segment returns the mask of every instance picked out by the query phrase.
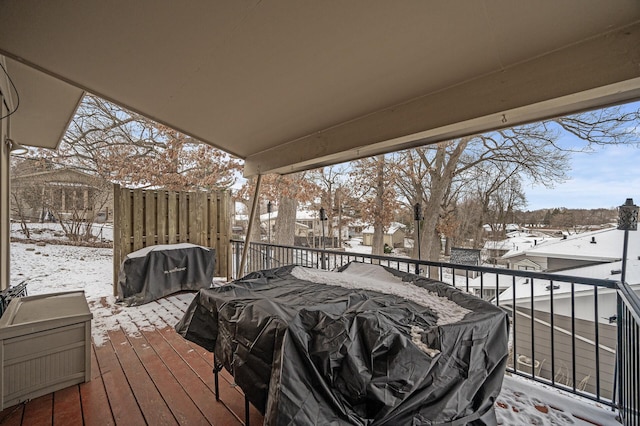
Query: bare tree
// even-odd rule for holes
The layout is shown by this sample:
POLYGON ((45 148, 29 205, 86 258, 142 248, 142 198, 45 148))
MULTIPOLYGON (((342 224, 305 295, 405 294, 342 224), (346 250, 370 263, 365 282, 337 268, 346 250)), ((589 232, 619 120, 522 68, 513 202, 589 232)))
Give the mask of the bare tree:
MULTIPOLYGON (((628 111, 615 107, 497 131, 486 134, 467 137, 403 152, 394 157, 398 174, 398 189, 407 203, 420 202, 424 208, 422 243, 424 257, 438 261, 441 249, 440 237, 446 227, 442 225, 452 210, 450 206, 459 203, 458 195, 462 194, 460 187, 479 174, 478 168, 501 171, 487 176, 482 205, 488 207, 500 188, 509 183, 515 186, 513 179, 525 177, 533 182, 549 186, 567 179, 564 170, 568 169, 568 153, 578 151, 588 151, 596 145, 621 144, 639 144, 633 134, 638 130, 638 111, 628 111), (581 148, 567 148, 557 144, 560 137, 566 131, 582 139, 584 143, 581 148)), ((511 203, 504 204, 505 208, 513 210, 523 201, 521 191, 512 186, 511 203)), ((490 208, 482 207, 485 212, 490 208)))
MULTIPOLYGON (((300 202, 309 202, 318 191, 313 182, 307 178, 307 173, 298 173, 289 175, 266 175, 262 177, 259 205, 265 207, 270 200, 276 214, 273 238, 276 244, 287 245, 294 245, 297 208, 300 202)), ((249 179, 236 195, 236 199, 249 207, 252 203, 252 198, 255 192, 255 179, 249 179)), ((253 227, 254 233, 250 236, 253 241, 260 240, 260 234, 259 211, 253 227)), ((260 211, 265 212, 264 207, 260 211)))
POLYGON ((320 192, 320 197, 319 202, 314 205, 318 210, 321 206, 325 209, 327 218, 327 236, 331 237, 332 244, 334 240, 333 236, 336 234, 334 227, 337 227, 338 242, 338 246, 342 246, 342 228, 345 224, 343 216, 343 205, 345 201, 349 200, 352 192, 346 182, 348 178, 349 174, 344 166, 331 166, 314 170, 311 175, 311 178, 320 192))
POLYGON ((384 233, 388 228, 391 222, 396 215, 396 211, 400 204, 393 186, 395 182, 395 170, 389 166, 388 161, 383 154, 375 157, 359 160, 353 163, 352 180, 357 195, 361 200, 363 220, 373 226, 374 230, 372 242, 372 255, 384 255, 384 233))
POLYGON ((108 181, 139 187, 162 187, 173 190, 222 188, 227 190, 234 184, 240 170, 241 162, 225 153, 188 136, 152 121, 138 114, 128 111, 95 96, 86 95, 79 107, 57 151, 35 150, 34 154, 56 164, 68 167, 93 175, 97 175, 108 181))

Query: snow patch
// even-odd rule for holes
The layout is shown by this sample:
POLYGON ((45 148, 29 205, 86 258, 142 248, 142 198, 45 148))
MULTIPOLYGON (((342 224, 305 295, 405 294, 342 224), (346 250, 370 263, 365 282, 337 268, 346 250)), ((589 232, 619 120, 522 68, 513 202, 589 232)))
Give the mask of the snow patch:
POLYGON ((413 343, 421 350, 433 358, 441 352, 437 349, 431 348, 426 344, 422 340, 422 335, 424 334, 425 330, 420 327, 416 326, 411 326, 411 330, 410 332, 413 343))
POLYGON ((299 279, 328 285, 379 292, 397 296, 411 301, 432 310, 437 315, 437 325, 441 326, 461 321, 470 311, 447 298, 408 282, 403 281, 379 265, 352 263, 343 272, 333 272, 307 268, 296 266, 292 271, 292 275, 299 279))

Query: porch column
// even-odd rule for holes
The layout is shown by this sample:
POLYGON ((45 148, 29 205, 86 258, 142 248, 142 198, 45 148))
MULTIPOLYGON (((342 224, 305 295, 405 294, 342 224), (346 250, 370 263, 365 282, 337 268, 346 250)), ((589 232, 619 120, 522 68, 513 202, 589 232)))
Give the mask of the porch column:
MULTIPOLYGON (((9 171, 10 167, 10 151, 5 139, 9 137, 9 124, 10 116, 0 120, 0 291, 8 288, 10 284, 10 175, 9 171)), ((0 117, 4 117, 8 112, 2 93, 4 87, 0 84, 0 117)))
POLYGON ((241 262, 239 271, 237 271, 237 275, 236 280, 244 276, 244 271, 246 264, 247 256, 251 239, 252 229, 255 216, 258 204, 262 175, 258 173, 254 196, 252 204, 246 236, 242 254, 241 262))

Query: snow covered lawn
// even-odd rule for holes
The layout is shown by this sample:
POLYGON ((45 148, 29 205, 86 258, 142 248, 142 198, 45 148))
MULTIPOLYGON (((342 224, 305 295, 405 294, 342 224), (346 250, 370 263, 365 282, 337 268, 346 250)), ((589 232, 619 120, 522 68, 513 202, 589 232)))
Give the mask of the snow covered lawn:
MULTIPOLYGON (((137 317, 144 319, 151 329, 156 326, 153 322, 154 314, 148 305, 124 308, 116 305, 113 293, 112 249, 78 247, 72 246, 13 242, 11 246, 11 284, 15 285, 26 279, 29 280, 28 291, 30 295, 83 289, 94 316, 92 324, 92 335, 95 346, 101 346, 106 340, 108 331, 123 327, 125 332, 135 333, 139 330, 126 330, 126 323, 137 317)), ((500 425, 616 425, 615 414, 609 409, 594 403, 543 385, 532 383, 521 378, 505 376, 502 392, 496 403, 496 413, 500 425)), ((183 293, 169 298, 179 298, 182 304, 190 302, 194 295, 183 293)))

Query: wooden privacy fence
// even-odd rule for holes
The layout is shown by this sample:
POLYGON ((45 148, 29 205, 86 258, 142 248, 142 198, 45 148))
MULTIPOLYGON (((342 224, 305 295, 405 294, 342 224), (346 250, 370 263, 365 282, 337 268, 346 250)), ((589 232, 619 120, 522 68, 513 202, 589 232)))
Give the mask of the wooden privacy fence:
POLYGON ((145 247, 160 244, 190 243, 216 249, 216 276, 229 277, 229 262, 231 218, 230 206, 231 200, 229 191, 195 192, 133 189, 123 188, 114 184, 114 295, 117 295, 117 283, 120 266, 127 254, 145 247))

